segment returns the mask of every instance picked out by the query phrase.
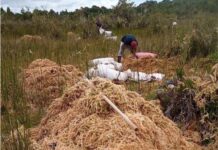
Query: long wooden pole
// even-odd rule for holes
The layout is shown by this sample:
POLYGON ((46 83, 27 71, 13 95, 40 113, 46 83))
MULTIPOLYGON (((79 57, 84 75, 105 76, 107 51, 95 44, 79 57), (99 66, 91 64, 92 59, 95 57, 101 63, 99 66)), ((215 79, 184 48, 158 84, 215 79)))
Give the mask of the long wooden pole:
POLYGON ((103 99, 118 113, 123 119, 123 121, 124 119, 129 126, 131 126, 136 132, 138 130, 137 126, 128 118, 128 116, 123 113, 115 104, 111 102, 109 98, 104 95, 102 95, 103 99))
MULTIPOLYGON (((117 112, 128 125, 136 131, 138 130, 137 126, 129 119, 127 115, 122 112, 112 101, 101 92, 100 93, 105 101, 117 112)), ((85 79, 90 85, 94 87, 94 86, 86 77, 85 79)))

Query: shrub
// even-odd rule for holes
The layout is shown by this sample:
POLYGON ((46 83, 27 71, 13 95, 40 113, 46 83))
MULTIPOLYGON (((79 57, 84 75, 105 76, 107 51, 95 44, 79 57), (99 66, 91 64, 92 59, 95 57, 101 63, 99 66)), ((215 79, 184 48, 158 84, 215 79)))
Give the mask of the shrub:
POLYGON ((215 51, 217 47, 217 43, 218 39, 217 32, 205 33, 202 31, 194 29, 189 39, 187 51, 187 56, 186 60, 190 60, 192 58, 197 56, 201 56, 205 57, 209 55, 211 53, 215 52, 215 51))

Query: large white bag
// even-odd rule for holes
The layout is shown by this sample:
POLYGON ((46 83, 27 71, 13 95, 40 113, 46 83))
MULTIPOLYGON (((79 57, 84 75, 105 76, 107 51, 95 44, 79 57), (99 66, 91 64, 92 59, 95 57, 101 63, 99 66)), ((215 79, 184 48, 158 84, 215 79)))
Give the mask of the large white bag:
POLYGON ((99 29, 99 33, 102 35, 105 31, 101 26, 99 29))
POLYGON ((129 78, 135 81, 139 81, 137 80, 144 81, 149 81, 154 80, 159 81, 163 79, 165 75, 160 73, 156 73, 148 74, 141 72, 132 72, 128 74, 129 78))
POLYGON ((97 68, 103 68, 101 67, 106 68, 107 68, 111 69, 116 70, 114 65, 112 64, 99 64, 98 63, 97 68))
POLYGON ((122 81, 126 81, 128 78, 128 74, 125 72, 121 72, 113 69, 109 67, 107 66, 109 65, 98 65, 97 68, 93 68, 89 69, 88 73, 90 77, 94 77, 98 76, 104 78, 106 78, 112 80, 117 80, 115 79, 122 81))
POLYGON ((108 57, 106 58, 100 58, 91 60, 89 63, 90 66, 96 66, 100 64, 109 65, 108 67, 112 68, 111 67, 111 65, 114 65, 114 69, 120 71, 122 71, 122 64, 115 61, 114 58, 108 57))
POLYGON ((113 64, 115 68, 115 70, 122 71, 123 68, 122 63, 119 63, 115 61, 111 64, 113 64))
POLYGON ((112 35, 112 31, 104 31, 105 35, 105 37, 111 37, 112 35))
POLYGON ((117 36, 105 36, 106 39, 108 39, 116 41, 117 40, 117 36))
POLYGON ((110 57, 105 57, 107 58, 100 58, 94 59, 89 62, 90 65, 92 66, 100 64, 109 64, 114 62, 114 58, 110 57))

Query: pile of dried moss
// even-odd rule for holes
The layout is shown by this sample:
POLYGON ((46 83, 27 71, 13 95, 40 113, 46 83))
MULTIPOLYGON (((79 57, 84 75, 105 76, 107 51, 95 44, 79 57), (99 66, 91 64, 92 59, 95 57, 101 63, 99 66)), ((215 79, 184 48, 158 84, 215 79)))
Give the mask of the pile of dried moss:
POLYGON ((40 124, 35 128, 31 129, 32 145, 33 149, 55 149, 59 150, 66 149, 64 150, 73 149, 77 150, 80 149, 121 149, 125 150, 132 149, 137 149, 141 150, 148 149, 150 150, 155 149, 163 150, 176 149, 187 150, 200 149, 198 145, 188 142, 179 129, 173 122, 163 115, 160 109, 150 102, 145 100, 138 93, 128 91, 121 85, 115 85, 110 81, 103 79, 97 78, 90 81, 94 86, 91 86, 86 80, 82 80, 78 83, 70 88, 59 98, 52 102, 47 112, 46 116, 42 119, 40 124), (103 99, 101 92, 105 95, 127 115, 139 129, 138 131, 133 130, 103 99))

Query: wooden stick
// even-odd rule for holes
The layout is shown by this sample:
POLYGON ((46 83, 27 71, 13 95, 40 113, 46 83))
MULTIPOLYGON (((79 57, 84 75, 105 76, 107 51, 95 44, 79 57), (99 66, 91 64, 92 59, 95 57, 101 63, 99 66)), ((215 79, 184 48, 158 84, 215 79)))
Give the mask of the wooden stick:
POLYGON ((126 123, 130 126, 136 131, 138 130, 137 126, 128 118, 128 116, 123 113, 115 104, 111 102, 109 98, 108 98, 104 95, 102 95, 102 96, 107 103, 122 117, 125 122, 126 120, 126 123))
MULTIPOLYGON (((136 131, 138 131, 138 129, 136 125, 128 118, 128 116, 123 113, 116 105, 112 103, 110 99, 107 97, 101 92, 100 93, 105 101, 120 115, 124 121, 136 131)), ((90 85, 93 87, 94 87, 94 84, 90 82, 86 77, 85 79, 88 83, 90 85)))
POLYGON ((141 93, 141 88, 139 76, 139 66, 138 57, 137 60, 137 69, 138 83, 138 92, 141 93))

